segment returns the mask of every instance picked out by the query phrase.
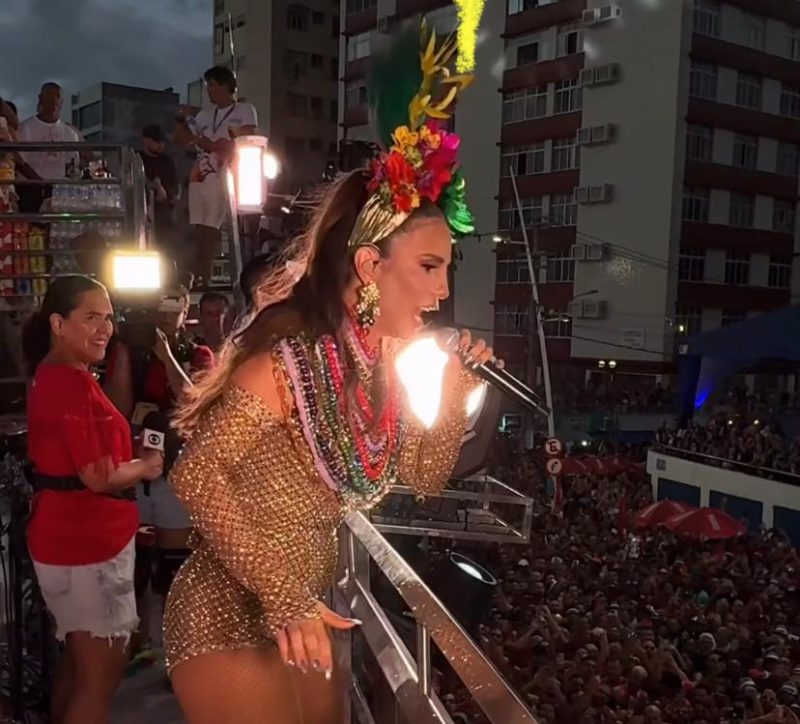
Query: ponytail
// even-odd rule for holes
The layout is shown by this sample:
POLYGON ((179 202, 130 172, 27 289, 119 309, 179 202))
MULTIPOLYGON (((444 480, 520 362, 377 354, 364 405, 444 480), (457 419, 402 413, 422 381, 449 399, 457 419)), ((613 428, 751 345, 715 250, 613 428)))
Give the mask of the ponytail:
POLYGON ((29 376, 33 376, 38 366, 50 350, 50 323, 49 318, 43 311, 38 310, 29 317, 22 328, 22 348, 26 371, 29 376))
POLYGON ((101 283, 87 276, 79 275, 65 275, 54 280, 50 285, 39 309, 31 315, 24 325, 22 331, 22 349, 27 373, 33 377, 38 366, 51 350, 50 315, 57 314, 66 317, 79 305, 81 296, 87 292, 106 289, 101 283))

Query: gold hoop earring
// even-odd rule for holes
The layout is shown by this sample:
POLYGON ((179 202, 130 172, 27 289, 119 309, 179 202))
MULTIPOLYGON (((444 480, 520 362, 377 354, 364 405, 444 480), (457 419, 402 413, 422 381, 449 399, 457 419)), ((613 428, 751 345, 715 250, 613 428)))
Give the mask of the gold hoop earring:
POLYGON ((372 281, 358 288, 357 295, 357 302, 355 308, 356 315, 359 325, 365 328, 373 326, 380 312, 379 306, 380 298, 380 292, 376 283, 372 281))

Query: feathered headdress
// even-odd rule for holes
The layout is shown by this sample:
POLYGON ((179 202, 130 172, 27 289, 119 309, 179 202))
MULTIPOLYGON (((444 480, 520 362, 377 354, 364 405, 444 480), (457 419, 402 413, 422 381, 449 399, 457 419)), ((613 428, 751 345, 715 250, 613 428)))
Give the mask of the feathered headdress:
POLYGON ((457 33, 438 43, 435 30, 429 29, 424 19, 419 26, 395 34, 388 48, 374 58, 368 85, 368 98, 371 120, 383 150, 372 163, 372 177, 368 186, 371 195, 358 217, 348 245, 353 249, 380 241, 394 232, 425 199, 441 207, 454 239, 475 231, 474 219, 466 203, 465 182, 458 163, 459 135, 444 130, 441 122, 449 119, 458 94, 471 83, 476 35, 484 0, 454 0, 459 10, 459 25, 457 33), (455 71, 450 69, 455 57, 455 71))

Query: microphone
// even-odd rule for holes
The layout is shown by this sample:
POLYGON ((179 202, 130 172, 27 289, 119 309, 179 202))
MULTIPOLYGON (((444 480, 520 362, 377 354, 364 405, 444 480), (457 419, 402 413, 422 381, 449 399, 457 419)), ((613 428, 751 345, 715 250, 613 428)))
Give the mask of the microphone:
MULTIPOLYGON (((470 369, 480 378, 507 395, 527 408, 548 416, 551 412, 538 395, 522 381, 497 364, 497 359, 493 359, 470 369)), ((465 361, 466 355, 459 347, 461 335, 458 330, 451 328, 441 328, 435 332, 435 339, 445 352, 457 354, 465 361)))

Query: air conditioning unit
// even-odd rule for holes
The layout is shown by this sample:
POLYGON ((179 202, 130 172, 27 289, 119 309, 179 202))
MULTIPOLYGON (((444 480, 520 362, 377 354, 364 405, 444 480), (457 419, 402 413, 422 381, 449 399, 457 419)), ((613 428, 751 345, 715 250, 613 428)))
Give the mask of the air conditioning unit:
POLYGON ((582 11, 581 21, 584 26, 591 26, 597 22, 598 11, 595 9, 586 9, 582 11))
POLYGON ((583 303, 581 300, 569 302, 568 309, 568 314, 571 318, 575 319, 579 319, 583 318, 583 303))
POLYGON ((604 23, 615 19, 621 16, 621 9, 618 5, 610 4, 594 10, 596 19, 595 23, 604 23))
POLYGON ((589 202, 589 186, 583 186, 581 187, 577 187, 574 192, 574 196, 576 203, 584 204, 589 202))
POLYGON ((584 187, 579 187, 576 190, 576 201, 579 203, 590 204, 606 202, 612 200, 613 196, 613 185, 609 184, 601 184, 584 187), (582 197, 579 200, 578 195, 579 190, 583 191, 582 197))
POLYGON ((597 244, 586 244, 586 261, 604 261, 608 256, 608 245, 604 243, 597 244))
POLYGON ((575 244, 571 246, 570 255, 574 260, 579 261, 585 261, 587 258, 587 248, 585 244, 575 244))
POLYGON ((603 125, 595 126, 590 129, 590 143, 595 144, 601 144, 613 141, 616 135, 616 126, 613 124, 605 124, 603 125))
POLYGON ((609 63, 594 67, 594 85, 599 85, 615 83, 619 80, 620 72, 620 67, 618 63, 609 63))
POLYGON ((592 67, 581 69, 579 76, 579 86, 589 86, 594 85, 595 81, 595 69, 596 68, 592 67))
POLYGON ((583 319, 604 319, 606 316, 607 303, 603 300, 583 300, 583 319))
POLYGON ((585 127, 578 130, 576 136, 576 143, 579 145, 587 145, 591 144, 592 140, 592 129, 589 127, 585 127))

